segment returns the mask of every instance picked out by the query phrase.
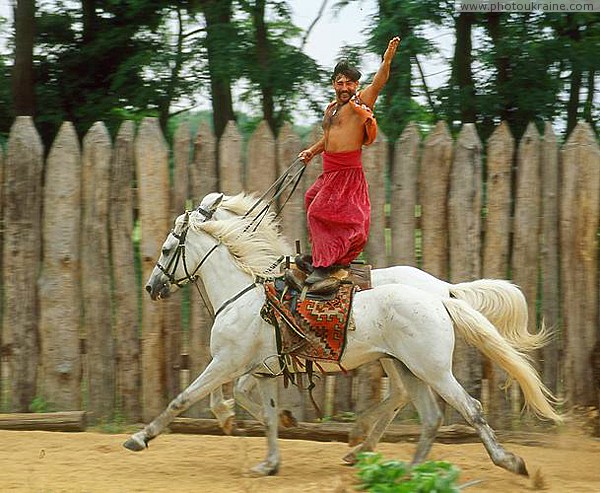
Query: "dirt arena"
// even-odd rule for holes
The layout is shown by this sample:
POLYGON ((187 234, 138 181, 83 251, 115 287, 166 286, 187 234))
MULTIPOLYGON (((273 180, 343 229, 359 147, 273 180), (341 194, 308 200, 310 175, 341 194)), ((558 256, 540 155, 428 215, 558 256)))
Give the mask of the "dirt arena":
MULTIPOLYGON (((348 451, 344 443, 326 443, 296 440, 281 440, 282 468, 278 477, 253 478, 247 471, 262 459, 265 451, 265 439, 259 438, 164 434, 154 440, 147 451, 134 453, 122 448, 121 443, 129 436, 94 433, 75 433, 0 431, 0 492, 192 492, 352 492, 355 469, 341 465, 340 458, 348 451)), ((531 473, 537 472, 537 487, 531 479, 515 476, 492 465, 481 444, 435 445, 430 458, 452 462, 461 469, 460 484, 475 480, 482 482, 464 489, 469 492, 523 492, 540 490, 559 493, 600 492, 600 440, 571 434, 550 438, 548 447, 537 447, 506 443, 507 448, 523 456, 531 473)), ((382 443, 378 449, 387 458, 410 460, 414 445, 382 443)))

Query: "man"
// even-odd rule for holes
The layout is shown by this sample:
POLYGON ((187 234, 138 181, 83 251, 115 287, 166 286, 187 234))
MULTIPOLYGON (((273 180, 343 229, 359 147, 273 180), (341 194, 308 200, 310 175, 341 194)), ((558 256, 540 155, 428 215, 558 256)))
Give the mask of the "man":
POLYGON ((370 224, 370 204, 367 184, 362 166, 361 154, 363 145, 369 145, 375 140, 377 127, 372 109, 380 92, 388 80, 391 63, 400 42, 400 37, 394 37, 389 43, 380 66, 371 83, 359 92, 358 87, 361 73, 344 61, 337 64, 333 73, 332 82, 336 98, 326 109, 323 121, 324 136, 309 148, 300 152, 298 157, 307 165, 316 154, 323 153, 323 172, 305 194, 305 203, 310 241, 312 246, 312 266, 303 258, 296 259, 299 266, 312 271, 305 281, 316 288, 329 278, 343 278, 349 265, 359 254, 367 242, 370 224))

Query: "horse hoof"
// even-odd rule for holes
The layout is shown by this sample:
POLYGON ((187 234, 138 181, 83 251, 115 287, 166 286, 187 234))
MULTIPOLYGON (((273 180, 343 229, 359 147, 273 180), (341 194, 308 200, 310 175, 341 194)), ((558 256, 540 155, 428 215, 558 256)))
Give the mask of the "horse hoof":
POLYGON ((287 428, 292 428, 297 426, 297 420, 293 415, 291 411, 285 409, 280 412, 279 417, 279 422, 282 427, 287 428))
POLYGON ((529 474, 526 465, 524 461, 521 457, 516 457, 517 461, 516 462, 516 473, 524 476, 529 477, 529 474))
POLYGON ((233 433, 235 429, 235 416, 229 416, 225 421, 222 426, 221 426, 224 433, 229 436, 233 435, 233 433))
POLYGON ((364 442, 367 436, 365 430, 361 426, 352 428, 349 434, 348 440, 348 444, 350 447, 354 447, 364 442))
POLYGON ((142 451, 149 447, 146 440, 139 438, 134 435, 122 444, 127 449, 136 452, 142 451))
POLYGON ((271 465, 266 462, 262 462, 251 469, 252 475, 257 476, 272 476, 278 474, 279 466, 277 465, 271 465))

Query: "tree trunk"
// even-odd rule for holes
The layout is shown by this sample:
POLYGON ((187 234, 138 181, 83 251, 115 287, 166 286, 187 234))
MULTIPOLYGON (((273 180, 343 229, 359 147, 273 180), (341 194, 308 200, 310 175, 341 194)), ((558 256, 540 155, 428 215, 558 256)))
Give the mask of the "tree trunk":
POLYGON ((505 121, 509 124, 509 128, 515 128, 514 123, 514 118, 515 112, 511 110, 515 107, 514 96, 507 90, 506 85, 509 79, 510 60, 508 56, 502 54, 502 49, 501 45, 504 38, 500 21, 502 15, 498 13, 492 13, 487 15, 487 29, 494 48, 494 63, 496 70, 496 90, 500 97, 500 107, 499 111, 501 120, 505 121))
POLYGON ((232 0, 209 0, 202 2, 202 8, 205 16, 206 26, 206 44, 208 55, 208 68, 211 84, 213 119, 215 134, 219 140, 222 135, 229 120, 236 120, 233 109, 231 89, 231 76, 226 69, 227 50, 222 48, 223 28, 228 26, 231 21, 232 0))
POLYGON ((184 29, 180 6, 176 6, 176 10, 178 23, 178 30, 175 57, 174 63, 164 96, 159 103, 159 122, 164 134, 167 130, 167 125, 170 113, 170 108, 175 92, 176 87, 179 83, 180 75, 183 63, 183 47, 184 29))
POLYGON ((262 98, 262 103, 263 117, 269 125, 273 135, 277 135, 278 130, 274 116, 274 108, 273 89, 270 80, 269 72, 270 62, 270 49, 265 21, 265 8, 266 0, 256 0, 252 16, 256 40, 256 54, 260 77, 260 83, 262 98))
POLYGON ((471 36, 474 17, 474 13, 460 13, 455 21, 456 41, 452 72, 453 83, 457 88, 459 92, 459 108, 460 118, 463 123, 471 123, 476 121, 476 113, 475 94, 472 73, 472 43, 471 36))
POLYGON ((14 13, 15 18, 14 22, 15 26, 15 50, 14 63, 12 75, 12 91, 14 110, 15 116, 33 116, 35 112, 35 93, 33 59, 33 53, 35 30, 35 0, 17 0, 16 7, 14 13))
POLYGON ((567 15, 569 27, 565 35, 570 39, 572 44, 569 52, 571 55, 571 71, 569 97, 567 104, 567 124, 566 135, 568 136, 576 126, 578 118, 579 104, 582 81, 582 71, 578 56, 579 45, 581 38, 581 33, 572 13, 567 15))

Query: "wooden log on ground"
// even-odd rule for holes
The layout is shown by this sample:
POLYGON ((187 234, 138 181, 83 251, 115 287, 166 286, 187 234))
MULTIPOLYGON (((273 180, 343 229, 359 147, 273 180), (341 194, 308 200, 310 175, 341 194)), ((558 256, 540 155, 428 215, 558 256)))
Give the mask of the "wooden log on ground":
MULTIPOLYGON (((291 428, 279 428, 279 438, 328 442, 336 441, 346 443, 348 438, 348 434, 355 423, 344 422, 311 423, 301 422, 296 426, 291 428)), ((225 436, 216 419, 176 418, 169 426, 171 432, 185 434, 198 434, 216 436, 225 436)), ((480 442, 480 438, 472 427, 461 424, 453 424, 440 427, 435 439, 435 443, 455 444, 480 442)), ((552 443, 554 435, 550 433, 528 432, 509 432, 497 431, 496 435, 500 442, 508 442, 531 446, 548 446, 552 443)), ((406 442, 413 443, 418 441, 421 431, 421 426, 413 425, 393 424, 388 427, 382 438, 382 442, 393 443, 406 442)), ((252 420, 237 421, 233 436, 263 437, 265 432, 263 424, 252 420)))
MULTIPOLYGON (((325 442, 335 441, 347 442, 348 434, 354 423, 336 422, 318 423, 300 422, 297 426, 290 428, 279 427, 279 438, 288 439, 298 439, 325 442)), ((171 432, 184 434, 225 435, 215 419, 176 418, 169 426, 171 432)), ((479 441, 478 436, 474 429, 465 425, 456 424, 441 427, 436 438, 439 443, 457 443, 479 441)), ((393 425, 387 428, 382 441, 393 443, 403 441, 417 441, 421 432, 421 427, 417 425, 393 425)), ((264 425, 258 421, 250 420, 236 421, 236 429, 233 435, 259 437, 264 436, 264 425)))
POLYGON ((25 431, 47 431, 70 432, 78 432, 85 431, 86 427, 86 411, 67 411, 65 412, 37 413, 22 413, 0 414, 0 429, 4 430, 25 431))

